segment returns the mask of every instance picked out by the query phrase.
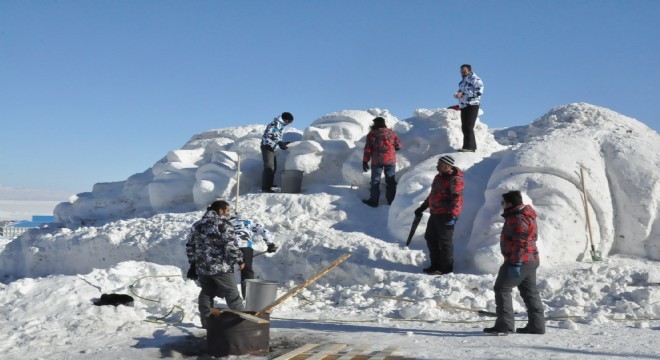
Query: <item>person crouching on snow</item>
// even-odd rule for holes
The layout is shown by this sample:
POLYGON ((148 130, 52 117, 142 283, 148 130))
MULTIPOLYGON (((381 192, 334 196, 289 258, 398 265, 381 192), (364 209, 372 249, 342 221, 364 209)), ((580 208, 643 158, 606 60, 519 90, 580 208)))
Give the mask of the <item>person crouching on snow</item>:
POLYGON ((206 328, 207 319, 211 316, 216 316, 220 314, 220 310, 213 307, 213 298, 217 296, 225 299, 228 307, 233 310, 244 310, 242 299, 237 289, 234 278, 234 265, 238 264, 242 270, 245 266, 242 253, 236 243, 234 228, 229 219, 230 213, 229 205, 226 201, 218 200, 211 204, 202 218, 193 225, 186 244, 186 251, 190 267, 187 274, 188 279, 198 280, 202 288, 198 300, 198 305, 201 319, 202 327, 206 328))
POLYGON ((367 136, 363 157, 363 172, 369 171, 369 160, 371 160, 370 198, 362 201, 372 207, 377 207, 379 202, 380 192, 380 183, 383 172, 385 173, 386 191, 386 198, 388 205, 392 203, 395 197, 397 184, 395 180, 396 162, 396 151, 400 150, 401 146, 397 135, 385 125, 385 118, 378 117, 373 120, 373 124, 370 131, 367 136))
POLYGON ((494 327, 483 329, 487 333, 512 333, 515 327, 511 292, 514 286, 518 288, 527 309, 528 317, 528 322, 525 327, 516 329, 516 333, 535 334, 545 334, 544 310, 536 282, 536 272, 539 266, 539 255, 536 243, 538 230, 536 219, 537 215, 532 207, 522 203, 522 194, 518 191, 511 191, 502 195, 501 203, 505 220, 500 239, 501 251, 504 257, 504 261, 499 270, 494 286, 497 318, 494 327))
POLYGON ((278 248, 274 243, 271 235, 269 231, 259 223, 253 222, 245 218, 239 214, 236 214, 231 220, 234 227, 235 234, 238 245, 243 255, 243 260, 245 265, 241 270, 241 291, 244 299, 246 295, 246 280, 254 279, 255 275, 253 270, 252 263, 254 254, 253 251, 253 234, 261 235, 262 239, 267 243, 267 252, 272 253, 276 252, 278 248))

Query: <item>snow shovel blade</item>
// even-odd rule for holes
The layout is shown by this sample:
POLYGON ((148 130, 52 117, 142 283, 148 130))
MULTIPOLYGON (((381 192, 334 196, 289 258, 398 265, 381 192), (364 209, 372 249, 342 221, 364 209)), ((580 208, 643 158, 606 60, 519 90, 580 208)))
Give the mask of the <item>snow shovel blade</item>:
POLYGON ((600 251, 591 250, 590 253, 591 253, 591 257, 593 261, 602 261, 602 256, 600 251))
POLYGON ((420 222, 422 218, 422 216, 415 216, 406 242, 406 247, 408 247, 411 242, 411 241, 420 222))

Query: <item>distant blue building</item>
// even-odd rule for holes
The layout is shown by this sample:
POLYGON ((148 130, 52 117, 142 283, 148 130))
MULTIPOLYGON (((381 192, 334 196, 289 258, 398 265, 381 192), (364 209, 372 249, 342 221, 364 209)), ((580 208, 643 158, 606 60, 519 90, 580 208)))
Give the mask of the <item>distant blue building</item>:
POLYGON ((19 235, 32 228, 37 228, 43 224, 49 223, 54 221, 54 216, 42 216, 38 215, 36 216, 32 216, 32 220, 24 220, 8 224, 1 229, 2 231, 1 235, 7 237, 15 237, 19 235))

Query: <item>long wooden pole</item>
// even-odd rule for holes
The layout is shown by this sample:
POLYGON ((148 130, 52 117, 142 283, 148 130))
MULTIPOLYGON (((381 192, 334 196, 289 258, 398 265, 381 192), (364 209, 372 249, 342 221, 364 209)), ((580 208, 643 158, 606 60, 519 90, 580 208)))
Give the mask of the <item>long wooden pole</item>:
POLYGON ((264 313, 269 312, 274 308, 293 296, 316 280, 323 276, 332 269, 337 266, 343 262, 351 256, 350 254, 345 254, 331 264, 327 267, 315 275, 304 283, 291 290, 255 314, 256 318, 264 313))
POLYGON ((592 231, 589 212, 588 195, 585 183, 585 179, 584 174, 583 167, 580 167, 580 175, 582 188, 584 197, 583 196, 584 209, 585 207, 586 220, 588 229, 589 239, 592 251, 595 253, 595 249, 594 247, 592 231))
POLYGON ((238 158, 237 163, 237 177, 236 192, 235 207, 234 212, 236 215, 239 211, 239 197, 240 179, 241 165, 241 161, 240 154, 237 153, 238 158))

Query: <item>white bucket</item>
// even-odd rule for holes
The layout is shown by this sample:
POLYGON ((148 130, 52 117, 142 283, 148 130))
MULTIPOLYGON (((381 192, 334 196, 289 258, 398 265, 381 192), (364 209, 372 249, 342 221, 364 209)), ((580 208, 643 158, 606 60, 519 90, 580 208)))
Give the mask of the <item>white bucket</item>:
POLYGON ((251 311, 258 312, 276 300, 278 282, 258 279, 246 279, 246 311, 251 311))

